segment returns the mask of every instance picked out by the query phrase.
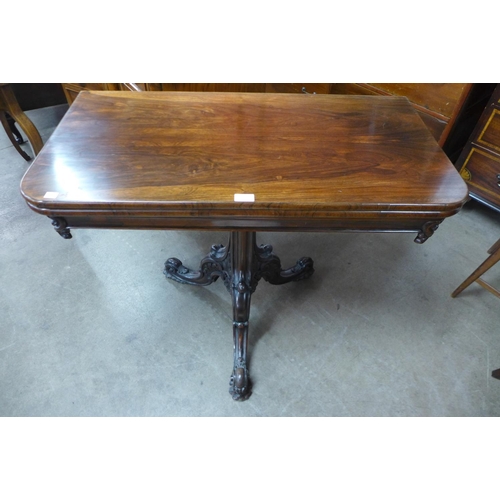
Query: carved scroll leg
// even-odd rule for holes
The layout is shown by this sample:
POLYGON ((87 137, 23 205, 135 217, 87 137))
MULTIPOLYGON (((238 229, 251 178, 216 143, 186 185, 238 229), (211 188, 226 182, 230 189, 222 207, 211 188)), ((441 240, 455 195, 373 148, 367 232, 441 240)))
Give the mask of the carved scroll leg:
POLYGON ((247 363, 248 331, 249 325, 250 299, 250 294, 247 290, 246 285, 242 285, 234 289, 233 294, 234 320, 233 318, 233 339, 234 345, 233 350, 234 358, 233 371, 231 375, 229 391, 235 401, 242 401, 248 398, 251 394, 251 383, 248 370, 247 363))
POLYGON ((233 346, 234 362, 229 391, 233 399, 239 401, 246 400, 251 394, 251 383, 248 370, 247 361, 248 335, 251 296, 252 292, 252 272, 253 252, 255 244, 255 233, 233 232, 231 236, 231 251, 232 273, 231 291, 233 306, 233 346))
POLYGON ((227 248, 222 245, 214 245, 209 254, 201 262, 199 271, 194 271, 184 266, 180 260, 176 258, 169 258, 165 264, 164 274, 168 278, 183 284, 206 286, 217 280, 221 275, 224 276, 225 272, 227 253, 227 248))
MULTIPOLYGON (((183 284, 199 285, 204 286, 208 285, 215 281, 219 275, 214 273, 209 270, 200 269, 199 271, 194 271, 184 266, 180 260, 175 258, 171 258, 166 261, 165 265, 164 274, 168 278, 183 284)), ((212 269, 211 271, 219 271, 216 269, 212 269)))
POLYGON ((284 270, 281 269, 273 275, 263 274, 263 278, 271 284, 284 284, 293 281, 297 281, 309 278, 314 273, 313 260, 307 256, 298 260, 296 265, 284 270))
POLYGON ((313 260, 308 257, 304 257, 298 260, 295 266, 286 269, 282 269, 280 259, 272 251, 272 245, 263 245, 256 248, 256 253, 259 265, 259 276, 269 283, 277 285, 309 278, 314 273, 313 260))
POLYGON ((414 240, 415 243, 422 244, 430 238, 438 228, 442 220, 437 221, 429 221, 424 224, 414 240))
POLYGON ((69 228, 67 228, 67 223, 65 219, 60 217, 54 217, 56 218, 51 218, 52 222, 52 224, 57 232, 65 239, 71 239, 72 235, 69 228))

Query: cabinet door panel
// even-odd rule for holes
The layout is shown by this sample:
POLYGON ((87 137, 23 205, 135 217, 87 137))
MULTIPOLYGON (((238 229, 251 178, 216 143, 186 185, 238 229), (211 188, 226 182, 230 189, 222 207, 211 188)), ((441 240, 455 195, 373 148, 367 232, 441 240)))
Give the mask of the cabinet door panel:
POLYGON ((500 112, 498 109, 494 109, 486 125, 483 130, 479 135, 477 142, 487 148, 495 150, 500 151, 500 112))
POLYGON ((498 204, 500 195, 500 158, 479 149, 472 147, 460 171, 461 175, 471 188, 472 192, 481 196, 491 203, 498 204))

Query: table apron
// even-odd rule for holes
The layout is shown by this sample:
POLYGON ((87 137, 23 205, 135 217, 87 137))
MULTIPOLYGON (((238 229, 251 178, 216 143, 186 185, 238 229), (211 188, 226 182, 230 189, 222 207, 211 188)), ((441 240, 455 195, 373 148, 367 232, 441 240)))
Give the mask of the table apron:
POLYGON ((254 231, 285 232, 289 231, 312 232, 330 231, 405 232, 420 231, 425 224, 432 222, 439 224, 443 219, 442 214, 415 214, 411 216, 371 217, 326 218, 302 219, 298 218, 277 220, 262 218, 248 219, 213 219, 208 217, 170 218, 123 217, 109 216, 80 216, 63 213, 45 214, 52 218, 64 218, 68 229, 75 228, 89 228, 143 230, 189 230, 232 231, 237 230, 254 231))

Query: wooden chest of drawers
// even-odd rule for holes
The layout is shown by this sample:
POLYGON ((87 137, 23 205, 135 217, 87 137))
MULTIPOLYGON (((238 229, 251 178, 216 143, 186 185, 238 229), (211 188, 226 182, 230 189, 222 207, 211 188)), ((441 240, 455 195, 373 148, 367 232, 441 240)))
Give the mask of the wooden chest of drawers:
POLYGON ((120 84, 106 83, 61 83, 62 87, 67 100, 70 106, 75 99, 81 90, 121 90, 120 84))
POLYGON ((474 84, 458 83, 332 83, 330 93, 350 94, 406 96, 440 145, 444 146, 459 114, 474 84))
POLYGON ((314 93, 321 94, 330 93, 330 83, 141 83, 135 84, 113 83, 63 83, 62 86, 69 104, 71 104, 81 90, 131 90, 154 91, 187 91, 210 92, 261 92, 284 93, 314 93))
POLYGON ((497 86, 470 138, 456 164, 462 177, 467 183, 469 187, 469 193, 471 197, 495 209, 500 211, 500 85, 497 86))
POLYGON ((70 105, 80 90, 125 90, 160 91, 237 92, 327 94, 349 94, 399 96, 407 97, 441 147, 453 162, 457 159, 495 84, 435 83, 431 84, 413 83, 377 84, 355 83, 178 83, 62 83, 63 89, 70 105), (464 126, 464 117, 471 121, 471 109, 474 109, 474 120, 470 125, 464 126), (489 85, 487 95, 482 96, 482 85, 489 85))

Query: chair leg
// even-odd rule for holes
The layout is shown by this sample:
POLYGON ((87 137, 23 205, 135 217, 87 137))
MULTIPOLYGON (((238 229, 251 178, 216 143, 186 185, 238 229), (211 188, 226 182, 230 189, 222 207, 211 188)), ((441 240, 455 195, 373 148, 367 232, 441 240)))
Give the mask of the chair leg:
POLYGON ((488 251, 489 254, 492 254, 496 252, 500 247, 500 238, 488 251))
POLYGON ((23 144, 26 142, 23 138, 16 126, 16 124, 12 117, 7 113, 6 114, 7 122, 9 126, 11 131, 15 138, 17 143, 19 144, 23 144))
POLYGON ((18 142, 14 136, 10 126, 5 112, 0 110, 0 121, 2 124, 8 137, 12 143, 15 148, 19 153, 26 161, 30 161, 31 157, 24 152, 20 147, 18 142))
POLYGON ((494 250, 491 254, 470 276, 452 293, 452 297, 456 297, 466 288, 475 281, 495 264, 500 260, 500 245, 498 241, 490 250, 494 250))
POLYGON ((0 99, 3 103, 5 107, 5 110, 21 128, 25 133, 32 147, 35 157, 39 153, 43 146, 43 142, 38 131, 32 122, 21 109, 18 103, 14 93, 10 85, 2 85, 0 88, 0 99))

